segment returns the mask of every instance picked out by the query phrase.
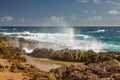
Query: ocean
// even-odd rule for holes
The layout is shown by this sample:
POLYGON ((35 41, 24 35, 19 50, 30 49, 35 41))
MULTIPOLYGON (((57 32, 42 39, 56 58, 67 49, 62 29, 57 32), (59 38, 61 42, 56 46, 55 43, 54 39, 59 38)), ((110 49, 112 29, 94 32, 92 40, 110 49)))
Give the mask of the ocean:
POLYGON ((89 50, 92 50, 96 52, 107 51, 120 51, 120 27, 114 27, 116 26, 110 27, 112 26, 108 27, 109 26, 105 27, 96 26, 92 27, 78 27, 80 26, 74 27, 58 27, 56 26, 52 27, 43 26, 45 27, 39 26, 41 27, 29 26, 30 27, 26 26, 11 26, 7 27, 5 26, 1 26, 0 29, 0 33, 3 34, 7 35, 16 34, 29 34, 32 36, 19 36, 17 37, 22 37, 26 39, 35 40, 43 42, 50 42, 62 45, 67 47, 71 49, 89 50))

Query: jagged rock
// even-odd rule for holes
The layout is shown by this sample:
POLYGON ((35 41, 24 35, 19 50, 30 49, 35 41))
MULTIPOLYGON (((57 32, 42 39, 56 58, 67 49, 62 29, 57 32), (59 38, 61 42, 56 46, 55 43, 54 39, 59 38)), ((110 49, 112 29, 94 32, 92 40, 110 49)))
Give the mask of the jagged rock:
POLYGON ((39 41, 30 40, 26 40, 23 38, 17 38, 19 39, 19 43, 20 47, 25 48, 29 48, 33 49, 36 48, 39 43, 39 41))
POLYGON ((54 74, 45 72, 39 72, 35 74, 31 77, 31 79, 29 80, 57 80, 54 74))
POLYGON ((51 53, 54 51, 51 49, 43 48, 41 49, 37 48, 35 49, 34 49, 32 53, 29 55, 36 57, 49 58, 51 53))
POLYGON ((72 65, 68 67, 63 66, 65 67, 56 68, 58 69, 52 69, 50 72, 54 73, 55 75, 58 80, 98 80, 98 79, 97 75, 94 74, 90 72, 86 73, 87 67, 88 66, 78 65, 72 65))
POLYGON ((112 77, 116 80, 120 80, 120 74, 119 75, 115 75, 112 77))
POLYGON ((16 64, 12 64, 10 70, 12 72, 16 72, 14 73, 18 72, 18 70, 16 64))
POLYGON ((118 66, 119 62, 116 60, 111 60, 113 61, 108 61, 102 62, 91 64, 88 65, 89 69, 93 71, 93 73, 97 74, 101 77, 108 77, 112 74, 115 73, 119 73, 119 64, 118 66))
POLYGON ((2 36, 4 35, 0 36, 0 48, 3 47, 8 47, 9 45, 8 41, 6 37, 7 36, 2 36))

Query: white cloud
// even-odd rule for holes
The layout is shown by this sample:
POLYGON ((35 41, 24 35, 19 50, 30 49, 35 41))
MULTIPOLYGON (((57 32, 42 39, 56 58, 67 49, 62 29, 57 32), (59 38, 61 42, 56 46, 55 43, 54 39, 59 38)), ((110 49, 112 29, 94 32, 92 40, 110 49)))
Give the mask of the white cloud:
POLYGON ((108 17, 98 16, 92 16, 90 17, 82 18, 81 17, 79 21, 76 21, 78 26, 80 25, 83 26, 120 26, 120 21, 119 23, 120 19, 120 16, 108 16, 110 17, 106 16, 108 17))
POLYGON ((114 2, 110 0, 108 0, 105 2, 114 4, 114 2))
POLYGON ((18 19, 18 22, 24 23, 25 21, 25 17, 21 17, 23 18, 18 19))
POLYGON ((44 22, 43 25, 56 26, 69 26, 68 22, 65 20, 65 17, 59 16, 61 17, 57 16, 53 16, 49 17, 45 22, 44 20, 45 24, 44 22))
POLYGON ((107 2, 108 3, 120 6, 120 3, 109 0, 105 2, 107 2))
POLYGON ((90 21, 99 21, 103 20, 103 17, 101 16, 94 16, 86 18, 90 21))
POLYGON ((16 18, 11 16, 2 16, 4 17, 0 17, 0 25, 8 26, 11 25, 23 25, 30 24, 30 26, 32 21, 33 23, 33 20, 26 19, 25 17, 16 18), (30 23, 30 21, 31 21, 31 22, 30 23))
POLYGON ((84 10, 86 11, 83 11, 84 14, 86 14, 90 11, 84 10))
POLYGON ((78 19, 76 15, 72 15, 71 18, 70 16, 68 20, 70 21, 70 23, 76 21, 78 19))
MULTIPOLYGON (((76 26, 74 25, 79 26, 90 26, 95 25, 93 26, 97 25, 101 25, 99 26, 104 25, 120 25, 119 20, 120 22, 120 18, 119 14, 118 16, 110 16, 110 15, 104 18, 103 16, 92 16, 86 17, 88 16, 82 17, 80 17, 76 15, 71 15, 71 17, 67 18, 66 18, 63 16, 51 16, 47 18, 40 20, 42 19, 32 19, 28 18, 30 19, 23 17, 18 18, 10 17, 1 17, 0 19, 0 25, 15 25, 19 26, 23 25, 21 26, 27 26, 25 25, 30 26, 76 26), (4 21, 1 22, 1 20, 2 20, 4 21)), ((118 14, 118 13, 120 14, 119 10, 118 12, 113 10, 112 10, 107 11, 111 14, 118 14)), ((86 11, 83 12, 87 13, 87 9, 86 11)), ((88 11, 90 13, 94 13, 89 11, 88 11)))
POLYGON ((93 0, 94 3, 99 3, 101 1, 99 0, 93 0))
POLYGON ((120 14, 120 12, 116 10, 109 10, 108 13, 109 14, 117 15, 120 14))
POLYGON ((0 22, 9 22, 14 20, 14 17, 10 16, 6 16, 1 18, 0 17, 0 22))
POLYGON ((94 11, 93 10, 93 14, 96 14, 98 12, 94 11))
POLYGON ((79 2, 86 3, 87 3, 91 1, 91 2, 98 3, 102 1, 100 0, 77 0, 78 4, 79 2))
POLYGON ((90 1, 88 0, 77 0, 77 2, 81 2, 86 3, 90 1))
POLYGON ((64 21, 64 17, 61 17, 54 16, 50 17, 50 19, 53 25, 54 24, 65 24, 67 22, 64 21))

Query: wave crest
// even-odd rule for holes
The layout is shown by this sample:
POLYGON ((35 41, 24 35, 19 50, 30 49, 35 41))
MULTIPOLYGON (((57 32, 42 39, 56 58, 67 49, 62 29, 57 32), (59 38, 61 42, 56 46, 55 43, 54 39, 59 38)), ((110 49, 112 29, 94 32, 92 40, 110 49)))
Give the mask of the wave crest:
MULTIPOLYGON (((93 51, 98 52, 103 51, 103 50, 105 46, 102 42, 97 40, 97 39, 92 36, 87 35, 83 34, 77 34, 71 35, 67 33, 68 34, 63 33, 65 34, 61 33, 31 33, 27 31, 26 31, 22 33, 17 33, 17 37, 22 37, 26 39, 37 40, 37 41, 48 42, 60 44, 60 45, 65 46, 70 49, 79 49, 84 51, 89 50, 95 50, 93 51), (22 35, 20 34, 25 34, 23 35, 22 35), (28 37, 27 34, 28 34, 29 34, 28 37), (23 36, 25 35, 26 35, 27 36, 23 36)), ((54 47, 54 45, 49 45, 52 47, 50 48, 54 47)), ((27 51, 30 51, 28 50, 24 49, 27 51)), ((38 47, 40 46, 38 45, 37 45, 38 47)), ((43 46, 44 48, 44 45, 43 46)), ((40 47, 41 49, 41 46, 40 47)))
POLYGON ((101 29, 99 30, 95 31, 97 32, 105 32, 107 30, 101 29))

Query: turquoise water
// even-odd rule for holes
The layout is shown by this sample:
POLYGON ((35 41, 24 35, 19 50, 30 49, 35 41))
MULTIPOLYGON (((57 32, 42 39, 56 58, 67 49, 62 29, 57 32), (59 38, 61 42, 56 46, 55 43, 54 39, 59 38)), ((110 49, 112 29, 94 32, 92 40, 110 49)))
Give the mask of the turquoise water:
POLYGON ((50 42, 59 44, 69 47, 67 48, 76 49, 87 50, 91 49, 97 52, 102 51, 120 51, 120 27, 96 27, 98 26, 94 27, 78 27, 80 26, 74 27, 56 27, 58 26, 50 27, 33 27, 35 26, 29 27, 25 27, 27 26, 22 27, 18 26, 20 27, 11 26, 7 27, 1 26, 0 29, 0 33, 7 34, 7 35, 14 34, 29 34, 32 36, 20 36, 18 37, 22 37, 26 39, 30 39, 46 42, 50 42))

